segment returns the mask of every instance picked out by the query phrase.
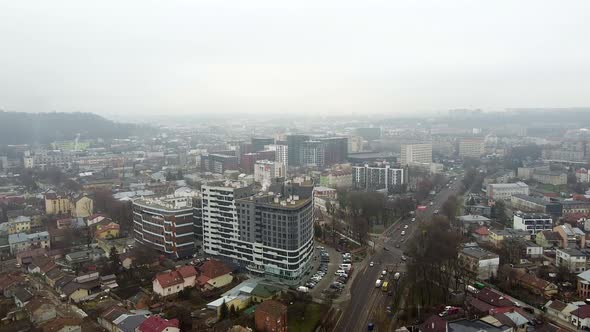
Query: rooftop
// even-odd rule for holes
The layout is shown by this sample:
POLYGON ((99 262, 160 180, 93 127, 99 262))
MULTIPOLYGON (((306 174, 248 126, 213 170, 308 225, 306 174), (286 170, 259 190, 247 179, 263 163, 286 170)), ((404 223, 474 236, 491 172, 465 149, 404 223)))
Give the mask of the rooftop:
POLYGON ((190 197, 168 195, 168 196, 153 198, 142 198, 133 200, 133 204, 139 205, 150 208, 154 208, 168 211, 173 212, 187 210, 192 209, 192 198, 190 197))
POLYGON ((468 248, 463 248, 461 252, 466 255, 479 259, 491 259, 500 257, 496 254, 479 247, 466 247, 468 248))
POLYGON ((518 182, 514 183, 501 183, 489 184, 489 186, 493 186, 492 187, 497 189, 500 188, 513 188, 517 187, 526 188, 529 186, 526 183, 522 182, 518 182))

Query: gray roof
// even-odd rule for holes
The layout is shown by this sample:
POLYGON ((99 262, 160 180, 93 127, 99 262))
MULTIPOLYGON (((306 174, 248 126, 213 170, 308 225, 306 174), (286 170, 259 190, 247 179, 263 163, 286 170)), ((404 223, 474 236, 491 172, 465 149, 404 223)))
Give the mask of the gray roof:
MULTIPOLYGON (((121 318, 125 315, 124 319, 116 324, 119 329, 124 332, 134 332, 139 325, 144 322, 147 318, 146 316, 142 314, 132 315, 127 315, 125 314, 120 317, 121 318)), ((118 319, 115 320, 119 320, 119 317, 118 319)))
POLYGON ((46 230, 41 232, 28 234, 24 233, 10 234, 8 240, 9 240, 9 244, 13 244, 20 243, 42 238, 47 239, 49 238, 49 234, 46 230))
POLYGON ((20 302, 24 303, 32 299, 33 295, 31 292, 26 289, 18 287, 14 293, 14 297, 18 299, 20 302))
POLYGON ((466 247, 468 248, 463 248, 461 252, 466 255, 477 258, 478 259, 489 259, 496 258, 500 257, 496 254, 479 247, 466 247))
POLYGON ((482 331, 493 332, 503 332, 509 328, 506 326, 496 327, 480 320, 468 321, 470 320, 463 320, 459 321, 448 323, 448 332, 478 332, 482 331))

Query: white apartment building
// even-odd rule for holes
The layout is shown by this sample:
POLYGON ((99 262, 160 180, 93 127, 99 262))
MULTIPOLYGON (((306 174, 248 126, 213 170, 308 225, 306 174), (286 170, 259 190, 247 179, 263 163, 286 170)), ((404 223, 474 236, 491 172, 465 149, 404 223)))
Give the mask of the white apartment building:
POLYGON ((266 145, 265 148, 266 150, 275 151, 275 161, 284 164, 286 168, 289 164, 289 160, 288 158, 289 154, 288 145, 282 144, 274 144, 270 145, 266 145))
POLYGON ((365 190, 385 190, 404 183, 404 169, 400 169, 392 168, 388 165, 383 165, 373 166, 366 165, 362 166, 354 166, 352 170, 352 183, 354 188, 365 190))
POLYGON ((528 231, 529 233, 533 235, 546 230, 553 230, 553 221, 550 215, 544 214, 527 214, 520 212, 516 212, 513 217, 513 228, 515 229, 528 231))
POLYGON ((578 249, 572 248, 560 248, 556 250, 556 264, 558 267, 563 266, 567 268, 570 272, 575 273, 580 273, 586 271, 588 253, 584 251, 578 249))
POLYGON ((432 163, 432 143, 419 143, 417 144, 401 144, 400 161, 400 165, 405 166, 414 163, 428 164, 432 163))
POLYGON ((203 204, 202 213, 204 238, 203 245, 205 253, 215 256, 221 256, 246 267, 250 272, 263 275, 267 278, 293 285, 299 284, 300 280, 310 268, 313 255, 313 197, 311 189, 307 198, 292 193, 298 192, 298 184, 280 184, 272 188, 273 192, 262 192, 254 195, 251 187, 244 187, 237 183, 225 183, 205 185, 202 188, 203 204))
POLYGON ((459 156, 461 157, 480 158, 485 152, 485 140, 482 138, 464 138, 459 140, 459 156))
POLYGON ((510 200, 512 195, 520 194, 523 195, 529 195, 529 188, 527 184, 523 182, 518 182, 514 183, 490 184, 487 185, 487 196, 495 200, 510 200))
POLYGON ((254 180, 259 183, 264 187, 268 187, 274 178, 282 177, 286 177, 286 164, 280 162, 264 160, 260 160, 255 162, 254 169, 254 180))

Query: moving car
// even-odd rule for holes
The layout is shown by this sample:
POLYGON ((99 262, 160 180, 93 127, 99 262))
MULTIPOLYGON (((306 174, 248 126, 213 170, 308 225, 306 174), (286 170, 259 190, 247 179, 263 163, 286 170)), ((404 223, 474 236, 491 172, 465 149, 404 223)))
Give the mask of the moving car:
POLYGON ((374 263, 372 260, 369 265, 371 267, 375 266, 374 265, 374 263))
POLYGON ((377 288, 381 287, 382 283, 382 280, 378 279, 377 279, 375 283, 375 287, 377 288))
POLYGON ((403 237, 405 235, 405 231, 402 231, 401 234, 403 237))
POLYGON ((408 227, 408 225, 404 225, 404 229, 407 229, 408 227))

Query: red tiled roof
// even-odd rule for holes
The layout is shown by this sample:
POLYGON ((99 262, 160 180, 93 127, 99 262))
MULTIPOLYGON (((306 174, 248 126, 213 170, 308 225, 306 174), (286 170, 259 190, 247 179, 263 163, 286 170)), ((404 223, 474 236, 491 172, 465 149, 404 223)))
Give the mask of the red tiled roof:
POLYGON ((159 274, 156 277, 156 279, 161 286, 163 288, 165 288, 175 285, 183 283, 184 281, 182 277, 178 271, 171 271, 171 272, 159 274))
POLYGON ((209 260, 203 264, 200 268, 201 274, 208 277, 212 279, 219 277, 232 272, 231 268, 226 265, 220 261, 216 260, 209 260))
POLYGON ((8 288, 14 285, 20 284, 25 282, 25 278, 21 273, 17 272, 15 273, 6 274, 1 276, 0 277, 0 291, 3 291, 8 288))
POLYGON ((473 232, 481 236, 488 236, 489 234, 489 229, 484 226, 482 226, 473 232))
POLYGON ((58 317, 46 323, 43 327, 43 332, 56 332, 61 331, 64 327, 71 326, 80 326, 82 322, 78 319, 69 317, 58 317))
POLYGON ((120 306, 114 305, 102 312, 101 317, 106 320, 110 322, 114 321, 115 320, 119 317, 124 314, 128 314, 129 312, 124 308, 120 306))
POLYGON ((494 290, 488 288, 484 288, 477 294, 477 298, 486 303, 491 305, 495 307, 513 307, 514 303, 508 299, 502 294, 494 290))
POLYGON ((280 316, 286 313, 287 309, 287 307, 283 304, 282 303, 275 300, 267 300, 263 302, 256 308, 256 313, 261 312, 265 313, 270 316, 276 318, 280 318, 280 316))
POLYGON ((202 275, 197 278, 197 284, 201 286, 202 286, 208 283, 209 279, 210 280, 212 279, 204 275, 202 275))
POLYGON ((573 315, 582 319, 584 319, 590 317, 590 305, 584 305, 571 312, 572 314, 573 315))
POLYGON ((195 268, 191 265, 185 265, 177 269, 178 273, 183 277, 181 278, 187 278, 198 275, 197 274, 197 272, 195 268))
POLYGON ((166 328, 172 327, 179 328, 179 321, 176 319, 167 320, 159 316, 151 316, 145 320, 138 328, 139 331, 144 332, 161 332, 166 330, 166 328))
POLYGON ((420 329, 420 331, 427 332, 446 332, 447 330, 447 326, 448 324, 446 320, 437 315, 433 315, 425 321, 422 325, 420 329))

